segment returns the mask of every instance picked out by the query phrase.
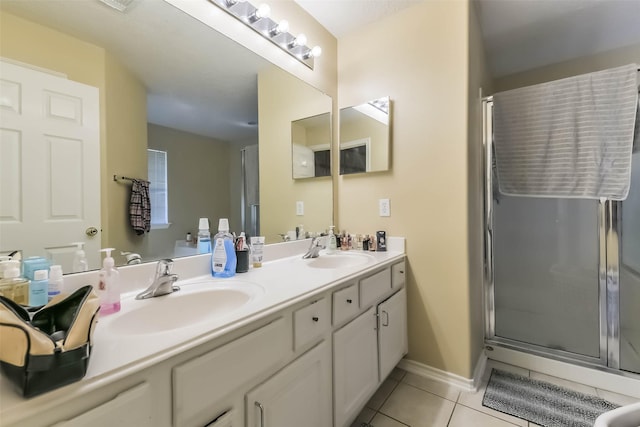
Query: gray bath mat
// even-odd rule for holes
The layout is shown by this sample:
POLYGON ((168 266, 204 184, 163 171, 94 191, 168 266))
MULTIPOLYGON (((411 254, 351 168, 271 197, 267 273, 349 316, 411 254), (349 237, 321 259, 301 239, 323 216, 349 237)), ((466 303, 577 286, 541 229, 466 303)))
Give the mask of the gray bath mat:
POLYGON ((618 406, 599 398, 570 390, 545 382, 536 380, 499 370, 493 369, 492 373, 483 398, 483 406, 526 420, 545 427, 592 427, 597 417, 602 413, 618 407, 618 406))

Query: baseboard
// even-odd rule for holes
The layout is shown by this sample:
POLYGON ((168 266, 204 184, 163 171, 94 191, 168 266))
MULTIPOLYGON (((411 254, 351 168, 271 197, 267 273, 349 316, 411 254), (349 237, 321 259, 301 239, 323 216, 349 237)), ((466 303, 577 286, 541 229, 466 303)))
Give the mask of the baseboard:
POLYGON ((486 355, 482 352, 475 366, 473 378, 466 378, 459 375, 429 366, 419 362, 407 359, 402 359, 398 365, 398 367, 416 375, 432 380, 442 382, 461 389, 465 391, 476 391, 480 383, 486 367, 487 359, 486 355))

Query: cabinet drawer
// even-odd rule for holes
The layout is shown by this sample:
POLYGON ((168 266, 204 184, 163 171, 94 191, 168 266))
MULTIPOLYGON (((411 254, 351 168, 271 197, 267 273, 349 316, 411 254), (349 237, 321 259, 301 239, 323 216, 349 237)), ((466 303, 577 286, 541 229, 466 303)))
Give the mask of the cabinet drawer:
POLYGON ((406 269, 405 261, 395 264, 391 267, 392 273, 392 278, 391 280, 392 288, 397 289, 405 283, 406 269))
POLYGON ((290 356, 291 336, 290 323, 280 318, 275 321, 236 340, 222 346, 212 351, 173 368, 173 414, 175 426, 196 425, 204 425, 222 411, 228 409, 231 403, 225 400, 234 391, 244 386, 266 371, 273 369, 290 356))
POLYGON ((360 280, 359 288, 360 290, 360 308, 366 308, 376 302, 381 297, 391 290, 391 271, 389 267, 367 278, 360 280))
POLYGON ((144 382, 119 394, 111 400, 85 412, 75 418, 57 423, 52 427, 82 427, 86 426, 105 427, 110 427, 115 425, 126 426, 153 426, 154 424, 151 416, 152 412, 152 405, 151 392, 149 384, 144 382))
POLYGON ((294 350, 297 350, 317 340, 330 329, 331 324, 330 319, 330 309, 328 303, 327 298, 321 298, 313 303, 294 312, 294 350))
POLYGON ((333 303, 333 325, 338 325, 358 314, 359 310, 359 300, 357 283, 356 283, 333 293, 332 299, 333 303))

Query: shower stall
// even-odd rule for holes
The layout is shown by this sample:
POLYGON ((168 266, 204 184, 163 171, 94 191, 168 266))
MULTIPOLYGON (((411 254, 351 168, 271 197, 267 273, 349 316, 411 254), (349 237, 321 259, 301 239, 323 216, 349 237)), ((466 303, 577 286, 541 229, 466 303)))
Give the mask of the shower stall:
POLYGON ((502 195, 498 192, 493 143, 493 97, 483 99, 485 170, 485 263, 485 342, 487 346, 499 346, 536 355, 632 376, 640 371, 640 151, 636 145, 632 159, 631 187, 628 197, 625 201, 517 197, 502 195))

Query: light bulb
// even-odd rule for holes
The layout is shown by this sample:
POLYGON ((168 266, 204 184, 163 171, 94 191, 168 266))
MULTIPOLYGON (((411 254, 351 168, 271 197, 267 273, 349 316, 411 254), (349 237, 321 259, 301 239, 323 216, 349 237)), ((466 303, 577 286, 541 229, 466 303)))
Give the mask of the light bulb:
POLYGON ((274 27, 273 27, 269 33, 271 37, 273 37, 279 34, 288 32, 289 28, 289 24, 287 20, 282 20, 274 27))
POLYGON ((322 48, 319 46, 314 46, 311 50, 311 56, 316 58, 322 55, 322 48))
POLYGON ((306 44, 307 40, 306 36, 304 34, 300 33, 293 41, 289 43, 288 48, 292 49, 298 46, 302 46, 306 44))
POLYGON ((263 3, 261 4, 260 4, 255 12, 255 14, 258 19, 267 18, 271 15, 270 14, 271 10, 269 5, 263 3))

